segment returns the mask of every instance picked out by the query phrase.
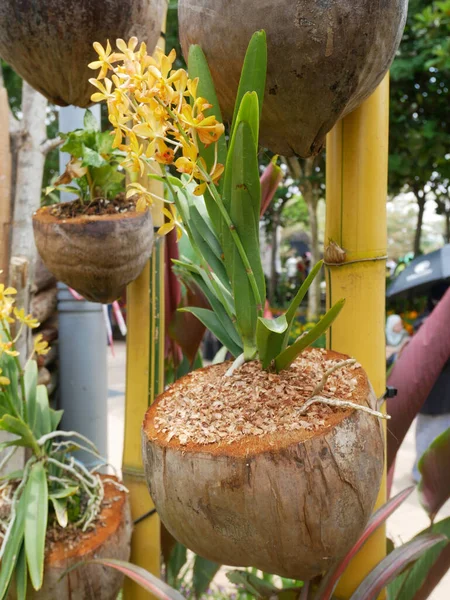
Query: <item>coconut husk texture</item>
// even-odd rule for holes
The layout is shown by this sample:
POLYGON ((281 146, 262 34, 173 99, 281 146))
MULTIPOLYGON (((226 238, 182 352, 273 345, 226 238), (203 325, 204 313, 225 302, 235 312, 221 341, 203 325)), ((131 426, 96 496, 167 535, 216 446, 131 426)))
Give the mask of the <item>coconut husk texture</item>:
MULTIPOLYGON (((255 392, 270 406, 280 401, 290 411, 296 399, 282 400, 283 379, 275 375, 268 376, 269 384, 260 386, 259 377, 248 376, 246 384, 239 380, 239 370, 232 374, 242 399, 233 408, 253 422, 240 425, 256 432, 236 438, 235 427, 221 428, 220 417, 222 392, 214 392, 222 385, 226 365, 214 365, 183 377, 160 396, 147 412, 143 426, 143 457, 149 490, 162 522, 176 539, 198 554, 221 564, 236 566, 251 566, 286 577, 308 580, 327 570, 344 557, 360 536, 372 512, 382 476, 384 451, 382 427, 376 417, 355 409, 322 409, 318 407, 310 413, 287 422, 285 408, 270 413, 264 405, 254 411, 255 392), (199 443, 176 432, 178 419, 181 429, 197 428, 203 442, 212 430, 222 437, 217 443, 199 443), (178 402, 182 409, 174 410, 178 402)), ((357 364, 350 374, 355 389, 345 397, 356 403, 374 408, 377 401, 363 369, 357 364)), ((349 358, 324 350, 325 361, 349 358)), ((324 393, 333 395, 331 386, 324 393)))
POLYGON ((268 62, 267 81, 260 135, 260 143, 279 155, 307 157, 316 154, 323 148, 326 135, 339 119, 352 111, 373 92, 388 70, 400 42, 407 14, 407 0, 384 0, 378 3, 371 0, 245 0, 179 0, 179 24, 181 45, 186 58, 191 44, 199 44, 206 54, 216 88, 220 105, 226 120, 231 120, 242 65, 249 40, 254 32, 261 29, 267 30, 268 62))
POLYGON ((95 90, 88 80, 95 73, 86 66, 98 58, 92 46, 95 40, 105 46, 108 38, 113 46, 117 37, 127 40, 133 35, 146 42, 150 53, 154 50, 160 35, 162 21, 166 7, 166 0, 50 0, 1 0, 0 5, 0 55, 24 79, 51 102, 60 106, 73 105, 85 108, 91 104, 90 97, 95 90))
MULTIPOLYGON (((130 557, 132 528, 131 512, 127 493, 117 488, 114 484, 105 482, 105 493, 104 506, 93 528, 75 538, 62 536, 58 541, 47 542, 43 587, 37 592, 28 583, 27 599, 32 600, 116 600, 123 583, 123 575, 114 570, 93 564, 85 564, 62 577, 67 570, 76 565, 97 558, 111 558, 128 561, 130 557)), ((8 592, 8 600, 16 600, 17 596, 14 588, 8 592)))
POLYGON ((38 251, 45 265, 56 278, 75 290, 85 298, 93 302, 109 303, 117 299, 127 285, 139 276, 152 252, 154 236, 153 223, 150 211, 140 212, 133 211, 118 214, 82 216, 68 219, 62 219, 51 214, 52 206, 40 208, 33 216, 33 227, 35 240, 38 251))

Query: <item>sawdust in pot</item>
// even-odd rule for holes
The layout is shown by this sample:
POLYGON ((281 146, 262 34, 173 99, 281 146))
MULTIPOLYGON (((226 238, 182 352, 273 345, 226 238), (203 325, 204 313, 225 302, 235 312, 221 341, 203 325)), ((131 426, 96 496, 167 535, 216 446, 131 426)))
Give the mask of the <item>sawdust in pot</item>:
MULTIPOLYGON (((315 431, 324 426, 328 416, 343 409, 319 404, 312 405, 304 415, 300 415, 301 408, 314 392, 328 369, 341 362, 338 358, 329 356, 327 351, 314 349, 298 357, 291 367, 278 374, 264 371, 258 361, 247 362, 229 377, 224 376, 229 364, 225 363, 213 369, 198 370, 185 379, 181 385, 168 392, 158 404, 154 420, 155 430, 160 434, 165 434, 167 443, 174 438, 183 446, 191 444, 210 444, 223 441, 229 444, 245 436, 261 436, 279 431, 291 432, 300 430, 315 431)), ((352 399, 359 380, 364 376, 358 363, 338 370, 329 376, 321 395, 327 398, 352 399)))

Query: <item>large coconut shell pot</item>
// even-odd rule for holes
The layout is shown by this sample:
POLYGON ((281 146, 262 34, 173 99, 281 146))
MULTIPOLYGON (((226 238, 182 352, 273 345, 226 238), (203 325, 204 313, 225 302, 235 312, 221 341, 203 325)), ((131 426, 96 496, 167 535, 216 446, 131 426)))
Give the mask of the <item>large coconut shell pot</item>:
MULTIPOLYGON (((203 371, 209 373, 204 389, 206 403, 208 391, 215 388, 213 373, 223 376, 224 365, 215 365, 193 373, 181 379, 159 397, 147 412, 143 427, 143 456, 149 490, 162 522, 175 538, 198 554, 221 564, 237 566, 251 566, 286 577, 307 580, 328 569, 345 555, 362 533, 375 503, 383 468, 383 438, 381 426, 376 417, 352 408, 330 413, 323 425, 316 430, 278 431, 262 435, 247 435, 232 443, 225 434, 222 441, 210 444, 180 443, 180 439, 157 428, 159 405, 169 402, 174 394, 180 393, 186 405, 198 402, 190 388, 203 371)), ((350 400, 363 405, 375 406, 376 400, 362 367, 354 370, 358 385, 350 400)), ((253 401, 254 387, 250 382, 242 393, 247 393, 249 402, 253 401)), ((327 358, 347 358, 328 351, 327 358)), ((189 417, 180 412, 180 423, 189 417)), ((203 419, 193 411, 191 418, 203 419)), ((274 395, 269 387, 267 397, 274 395)))
POLYGON ((260 135, 261 144, 284 156, 297 155, 306 157, 316 153, 323 147, 326 134, 340 118, 356 108, 377 86, 389 68, 400 41, 407 13, 407 0, 385 0, 381 3, 369 0, 238 0, 179 0, 179 18, 180 40, 186 58, 190 44, 199 44, 205 52, 217 90, 220 105, 226 119, 231 119, 244 55, 250 38, 255 31, 262 29, 267 31, 268 59, 267 81, 260 135))
MULTIPOLYGON (((32 600, 116 600, 123 583, 123 576, 114 570, 91 564, 84 564, 62 577, 72 566, 97 558, 112 558, 128 561, 130 556, 132 527, 131 513, 127 493, 119 489, 111 483, 105 483, 105 502, 95 528, 81 534, 78 540, 65 539, 62 534, 60 541, 52 542, 46 552, 43 586, 39 591, 34 591, 29 583, 27 587, 27 599, 32 600)), ((8 595, 8 600, 16 600, 17 596, 13 588, 8 595)))
POLYGON ((97 55, 91 46, 95 40, 105 46, 108 38, 114 45, 116 38, 128 39, 133 35, 146 42, 150 52, 155 48, 159 37, 167 0, 46 0, 1 0, 0 5, 0 56, 9 63, 20 76, 53 103, 63 106, 72 104, 81 107, 88 107, 94 89, 87 80, 95 73, 86 66, 92 61, 97 60, 97 55))
POLYGON ((33 228, 36 245, 43 262, 59 281, 64 282, 88 300, 95 302, 110 303, 119 297, 127 285, 139 276, 152 252, 154 234, 151 212, 130 212, 108 215, 82 216, 64 219, 53 215, 51 206, 40 209, 33 214, 33 228))

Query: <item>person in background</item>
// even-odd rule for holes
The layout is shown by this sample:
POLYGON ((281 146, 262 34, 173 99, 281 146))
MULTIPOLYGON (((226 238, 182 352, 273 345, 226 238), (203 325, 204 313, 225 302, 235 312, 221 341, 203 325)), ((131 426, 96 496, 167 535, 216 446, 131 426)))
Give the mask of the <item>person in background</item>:
MULTIPOLYGON (((416 433, 415 437, 416 445, 416 459, 413 471, 413 478, 416 483, 420 480, 420 474, 418 468, 418 462, 420 458, 436 437, 445 431, 450 427, 450 358, 443 368, 431 391, 421 409, 416 421, 416 433)), ((432 288, 428 300, 427 311, 414 323, 416 332, 438 303, 448 288, 448 284, 439 284, 432 288)))
POLYGON ((291 255, 287 258, 286 263, 287 276, 288 280, 291 285, 296 285, 298 278, 298 258, 294 250, 291 255))
POLYGON ((386 348, 387 368, 389 369, 393 364, 404 346, 409 341, 410 336, 404 327, 402 319, 399 315, 393 314, 388 316, 385 329, 386 339, 386 348))

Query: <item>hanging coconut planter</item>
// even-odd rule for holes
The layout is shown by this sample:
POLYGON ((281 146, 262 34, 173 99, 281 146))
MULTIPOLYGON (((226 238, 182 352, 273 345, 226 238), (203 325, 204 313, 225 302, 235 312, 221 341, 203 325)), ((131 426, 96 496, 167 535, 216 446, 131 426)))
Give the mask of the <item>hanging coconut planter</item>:
POLYGON ((0 4, 0 55, 17 73, 51 102, 60 106, 73 105, 85 108, 91 104, 90 97, 94 90, 88 81, 92 74, 87 65, 97 57, 92 45, 96 40, 105 47, 108 39, 112 42, 117 38, 128 39, 133 36, 147 43, 150 53, 154 49, 160 36, 161 26, 166 8, 166 0, 72 0, 42 0, 31 2, 18 2, 14 0, 3 0, 0 4))
MULTIPOLYGON (((119 573, 95 564, 87 564, 89 560, 97 558, 113 558, 123 560, 129 560, 131 544, 132 524, 129 502, 127 493, 112 483, 111 478, 104 478, 104 492, 103 507, 92 527, 85 532, 70 526, 66 529, 56 526, 47 530, 46 553, 43 586, 36 592, 29 584, 27 598, 35 600, 115 600, 123 584, 123 576, 119 573), (86 563, 64 576, 69 569, 81 563, 86 563)), ((12 587, 7 596, 8 600, 16 600, 17 596, 16 590, 12 587)))
POLYGON ((374 91, 389 68, 401 39, 407 11, 407 0, 387 0, 381 3, 370 0, 270 0, 195 0, 179 0, 179 26, 182 49, 186 58, 191 44, 199 44, 206 55, 224 117, 231 120, 243 60, 248 43, 255 30, 266 29, 269 56, 266 87, 260 136, 261 144, 274 152, 285 156, 296 155, 307 157, 320 151, 324 145, 326 135, 338 120, 353 110, 374 91))
POLYGON ((36 245, 43 262, 56 278, 75 290, 85 298, 93 302, 110 303, 119 297, 127 285, 139 276, 152 252, 154 235, 151 211, 137 212, 133 206, 126 212, 118 212, 99 214, 84 214, 68 218, 58 213, 58 208, 50 206, 39 209, 33 216, 33 228, 36 245))
POLYGON ((332 366, 349 357, 331 351, 309 350, 296 359, 289 369, 276 374, 262 369, 258 361, 246 363, 230 376, 225 375, 229 364, 216 365, 196 371, 180 379, 157 399, 147 412, 143 427, 143 456, 150 493, 163 523, 175 538, 198 554, 221 564, 256 567, 264 571, 292 578, 308 580, 328 569, 345 555, 362 533, 375 503, 383 468, 383 436, 379 418, 363 410, 376 407, 376 399, 363 369, 357 364, 348 364, 332 373, 324 383, 323 374, 332 366), (345 401, 356 403, 361 409, 345 408, 345 401), (326 402, 307 400, 312 396, 322 396, 326 402), (332 398, 341 398, 341 406, 333 406, 332 398))

